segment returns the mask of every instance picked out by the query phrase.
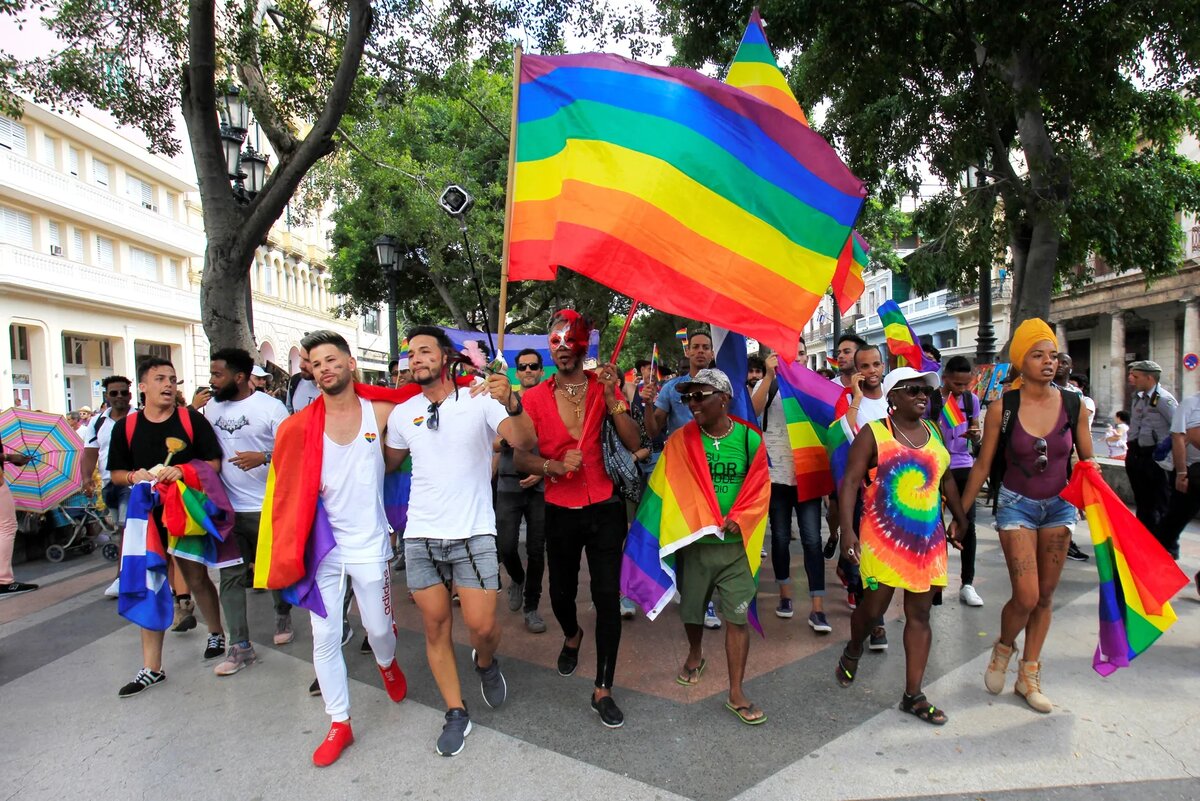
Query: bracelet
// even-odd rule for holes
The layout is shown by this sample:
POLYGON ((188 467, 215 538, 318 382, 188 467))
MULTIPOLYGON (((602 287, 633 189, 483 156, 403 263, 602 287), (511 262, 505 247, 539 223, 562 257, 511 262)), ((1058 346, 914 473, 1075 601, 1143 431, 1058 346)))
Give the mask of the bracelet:
POLYGON ((855 405, 850 405, 849 408, 851 409, 858 410, 859 408, 859 406, 855 405))
POLYGON ((506 404, 505 408, 506 412, 510 417, 520 416, 523 412, 523 405, 519 396, 513 395, 517 400, 517 406, 515 410, 510 410, 506 404))
POLYGON ((550 477, 550 473, 549 468, 552 460, 546 459, 542 467, 543 471, 543 476, 550 477))

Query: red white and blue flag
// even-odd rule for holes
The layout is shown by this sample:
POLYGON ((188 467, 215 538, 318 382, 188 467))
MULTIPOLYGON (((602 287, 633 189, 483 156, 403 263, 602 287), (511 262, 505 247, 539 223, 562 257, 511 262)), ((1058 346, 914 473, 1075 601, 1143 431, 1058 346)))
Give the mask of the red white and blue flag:
POLYGON ((121 616, 144 628, 157 631, 167 631, 173 620, 173 601, 167 578, 167 562, 161 538, 151 516, 156 499, 149 482, 142 482, 132 488, 128 508, 124 535, 119 584, 118 611, 121 616))

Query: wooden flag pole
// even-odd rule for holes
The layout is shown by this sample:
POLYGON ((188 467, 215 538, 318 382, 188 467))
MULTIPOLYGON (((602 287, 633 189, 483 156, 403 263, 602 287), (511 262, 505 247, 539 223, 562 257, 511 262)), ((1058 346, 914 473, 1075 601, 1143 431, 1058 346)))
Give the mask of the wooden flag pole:
POLYGON ((508 296, 508 284, 512 214, 514 199, 515 165, 518 122, 520 78, 523 47, 518 42, 514 48, 513 82, 512 93, 512 109, 510 125, 504 225, 503 229, 499 304, 497 324, 498 345, 496 357, 503 353, 505 334, 508 296))

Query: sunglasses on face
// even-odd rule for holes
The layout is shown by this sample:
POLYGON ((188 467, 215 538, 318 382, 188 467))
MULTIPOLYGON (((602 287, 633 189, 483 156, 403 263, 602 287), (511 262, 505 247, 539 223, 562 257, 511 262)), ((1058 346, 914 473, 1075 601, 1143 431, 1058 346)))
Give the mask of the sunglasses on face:
POLYGON ((130 390, 122 390, 120 391, 110 391, 106 393, 109 397, 128 397, 132 394, 130 390))
POLYGON ((680 398, 683 403, 700 403, 709 397, 716 394, 715 390, 707 391, 695 391, 687 393, 680 393, 680 398))
POLYGON ((437 431, 439 427, 439 404, 431 403, 428 407, 427 412, 429 416, 426 419, 426 425, 429 430, 433 431, 437 431))
POLYGON ((542 369, 540 364, 534 363, 525 363, 523 364, 517 364, 516 369, 519 372, 525 371, 534 372, 542 369))
POLYGON ((932 396, 935 390, 927 385, 909 385, 896 388, 896 390, 910 398, 916 398, 923 395, 927 399, 932 396))

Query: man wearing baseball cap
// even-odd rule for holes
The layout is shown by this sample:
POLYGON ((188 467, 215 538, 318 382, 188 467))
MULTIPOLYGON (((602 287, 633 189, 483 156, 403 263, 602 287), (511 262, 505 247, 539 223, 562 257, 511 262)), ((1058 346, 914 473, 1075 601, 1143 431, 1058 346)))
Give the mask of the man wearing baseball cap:
POLYGON ((1178 402, 1159 382, 1162 369, 1158 363, 1148 360, 1139 360, 1128 364, 1129 382, 1136 393, 1131 404, 1128 449, 1125 467, 1135 499, 1137 517, 1149 531, 1155 531, 1169 504, 1170 488, 1165 471, 1157 463, 1153 453, 1160 443, 1171 439, 1171 422, 1178 402))
POLYGON ((258 392, 266 392, 269 386, 271 376, 262 366, 255 364, 252 369, 249 381, 252 390, 258 392))

